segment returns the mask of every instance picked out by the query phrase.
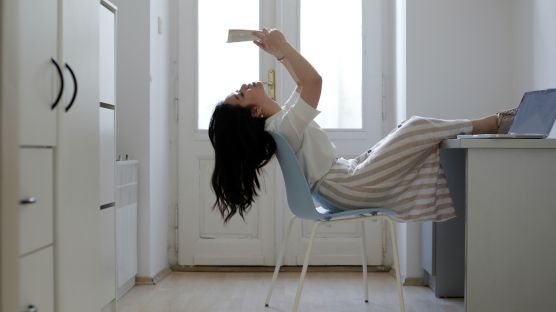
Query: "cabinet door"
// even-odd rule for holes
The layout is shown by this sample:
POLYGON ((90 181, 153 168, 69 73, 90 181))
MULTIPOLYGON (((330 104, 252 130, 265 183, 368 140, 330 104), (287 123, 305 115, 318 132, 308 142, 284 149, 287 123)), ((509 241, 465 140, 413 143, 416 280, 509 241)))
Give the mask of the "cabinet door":
POLYGON ((100 293, 101 301, 103 306, 115 299, 116 293, 116 272, 115 239, 115 207, 112 207, 101 210, 101 234, 100 238, 101 248, 101 256, 102 270, 100 275, 101 283, 100 293))
POLYGON ((20 207, 20 255, 27 253, 53 243, 53 153, 51 148, 20 148, 20 195, 22 200, 32 201, 28 203, 22 203, 20 207))
POLYGON ((100 186, 100 206, 115 203, 115 122, 114 109, 100 108, 100 186))
POLYGON ((32 305, 36 307, 39 312, 54 312, 54 300, 53 247, 46 248, 21 258, 20 272, 21 282, 20 281, 21 302, 22 306, 20 311, 26 311, 27 306, 32 305))
MULTIPOLYGON (((54 146, 56 142, 56 110, 52 110, 51 107, 60 90, 61 78, 51 59, 57 59, 58 31, 58 0, 21 0, 16 26, 19 37, 19 56, 17 65, 19 78, 17 94, 20 105, 20 145, 54 146)), ((61 64, 59 69, 63 69, 61 64)))
POLYGON ((75 91, 69 70, 64 102, 65 107, 60 107, 58 119, 58 141, 56 157, 56 226, 55 231, 56 257, 56 279, 57 283, 56 300, 56 312, 98 312, 102 307, 99 296, 101 263, 100 258, 100 224, 99 132, 99 12, 99 0, 65 0, 60 2, 62 6, 62 44, 64 63, 71 67, 75 76, 78 86, 74 104, 65 112, 75 91))
POLYGON ((107 7, 103 5, 100 5, 100 41, 99 39, 100 51, 99 58, 100 64, 99 68, 100 74, 99 88, 100 90, 100 102, 108 104, 115 105, 115 44, 115 14, 107 7))

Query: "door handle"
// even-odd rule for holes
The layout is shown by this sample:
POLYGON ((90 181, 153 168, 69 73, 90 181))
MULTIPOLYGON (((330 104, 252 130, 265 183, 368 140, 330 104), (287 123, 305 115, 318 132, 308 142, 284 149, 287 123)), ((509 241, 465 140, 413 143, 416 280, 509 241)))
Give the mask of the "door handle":
POLYGON ((65 66, 65 68, 67 68, 71 75, 74 83, 74 90, 73 95, 68 105, 65 109, 65 112, 68 112, 69 110, 73 105, 77 95, 78 89, 78 85, 76 77, 71 67, 66 63, 65 66))
POLYGON ((268 95, 274 100, 276 100, 275 89, 275 71, 274 69, 270 69, 267 74, 267 81, 264 83, 267 85, 268 89, 268 95))
POLYGON ((53 57, 52 59, 51 57, 51 62, 53 63, 56 68, 60 78, 61 83, 60 88, 57 95, 56 99, 51 106, 51 110, 53 110, 58 104, 63 93, 64 87, 64 79, 61 68, 60 68, 58 64, 53 57))

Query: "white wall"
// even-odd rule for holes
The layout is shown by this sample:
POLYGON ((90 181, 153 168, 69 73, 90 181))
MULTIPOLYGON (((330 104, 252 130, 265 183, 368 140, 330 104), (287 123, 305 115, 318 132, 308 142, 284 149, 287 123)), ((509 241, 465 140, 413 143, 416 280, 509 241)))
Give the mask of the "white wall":
POLYGON ((168 243, 168 211, 170 207, 170 124, 170 105, 171 101, 170 86, 170 44, 169 17, 170 13, 169 0, 152 0, 150 6, 150 71, 151 75, 150 98, 150 192, 151 224, 151 273, 155 274, 168 267, 167 247, 168 243))
POLYGON ((512 48, 515 52, 514 56, 516 65, 515 84, 515 97, 520 97, 524 91, 538 89, 556 88, 556 19, 553 17, 556 12, 556 1, 552 0, 514 0, 514 26, 515 38, 512 48))
POLYGON ((416 115, 444 118, 470 118, 490 114, 505 108, 512 108, 520 102, 515 99, 512 92, 513 86, 512 29, 511 25, 512 11, 511 3, 506 0, 422 0, 416 1, 408 0, 407 5, 407 116, 416 115))
POLYGON ((138 249, 138 276, 153 277, 168 266, 167 248, 168 242, 168 212, 170 205, 170 145, 170 104, 171 100, 170 85, 170 52, 169 21, 170 9, 168 0, 112 0, 118 8, 117 77, 117 154, 139 160, 138 249), (158 16, 162 17, 162 34, 158 33, 158 16))

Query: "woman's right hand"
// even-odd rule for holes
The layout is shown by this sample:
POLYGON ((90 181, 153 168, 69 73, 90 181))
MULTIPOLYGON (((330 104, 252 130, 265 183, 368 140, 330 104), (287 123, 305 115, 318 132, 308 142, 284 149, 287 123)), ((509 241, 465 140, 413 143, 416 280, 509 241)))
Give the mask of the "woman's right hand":
POLYGON ((284 35, 280 31, 276 29, 271 29, 263 28, 263 30, 258 32, 253 33, 260 39, 254 41, 254 43, 266 52, 272 55, 278 59, 282 59, 284 55, 283 49, 287 42, 284 35))

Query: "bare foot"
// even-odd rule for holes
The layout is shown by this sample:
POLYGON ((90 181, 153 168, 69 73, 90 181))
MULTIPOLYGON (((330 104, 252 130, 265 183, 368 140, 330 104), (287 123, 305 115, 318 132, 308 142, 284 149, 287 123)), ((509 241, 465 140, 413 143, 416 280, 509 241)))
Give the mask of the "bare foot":
POLYGON ((493 133, 497 133, 498 129, 498 116, 496 115, 492 115, 490 116, 485 117, 478 119, 472 120, 473 128, 473 134, 493 133))

